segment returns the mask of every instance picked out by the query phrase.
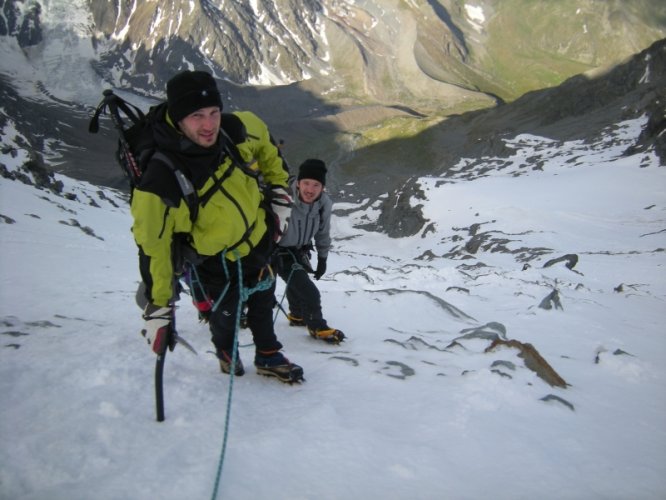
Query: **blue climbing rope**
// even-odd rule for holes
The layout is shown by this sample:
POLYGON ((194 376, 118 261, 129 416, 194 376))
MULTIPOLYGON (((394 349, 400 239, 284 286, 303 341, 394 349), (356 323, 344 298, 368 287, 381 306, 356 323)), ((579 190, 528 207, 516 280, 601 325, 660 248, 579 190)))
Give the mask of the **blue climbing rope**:
MULTIPOLYGON (((230 372, 229 383, 223 441, 220 453, 214 485, 211 499, 216 500, 219 488, 228 439, 235 368, 237 362, 238 334, 240 327, 240 319, 242 308, 242 304, 246 302, 251 295, 256 292, 268 290, 272 286, 274 279, 272 272, 267 273, 267 276, 262 279, 260 278, 256 286, 250 288, 246 288, 243 283, 242 265, 240 257, 235 250, 233 255, 236 256, 239 288, 239 299, 237 307, 232 356, 232 360, 230 372)), ((226 251, 221 256, 226 275, 229 276, 226 260, 226 251)), ((226 292, 229 287, 229 279, 227 285, 217 302, 213 306, 214 311, 226 292)))

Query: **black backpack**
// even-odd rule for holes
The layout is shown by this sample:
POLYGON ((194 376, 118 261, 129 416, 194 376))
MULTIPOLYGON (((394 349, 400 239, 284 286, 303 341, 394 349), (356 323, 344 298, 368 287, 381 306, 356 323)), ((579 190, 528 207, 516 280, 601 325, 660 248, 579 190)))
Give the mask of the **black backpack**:
MULTIPOLYGON (((169 168, 176 178, 189 209, 191 219, 193 223, 198 214, 199 207, 202 202, 191 182, 177 165, 164 153, 157 151, 152 132, 152 123, 158 107, 164 104, 151 107, 147 113, 117 95, 112 90, 108 89, 103 92, 103 98, 90 121, 89 133, 99 132, 99 118, 101 114, 109 114, 119 135, 116 153, 116 159, 129 183, 130 195, 137 186, 150 161, 156 159, 169 168)), ((241 168, 244 172, 257 180, 262 191, 267 191, 257 173, 248 168, 236 146, 247 139, 247 134, 241 120, 233 114, 225 114, 221 131, 225 145, 225 152, 231 159, 234 166, 241 168)))

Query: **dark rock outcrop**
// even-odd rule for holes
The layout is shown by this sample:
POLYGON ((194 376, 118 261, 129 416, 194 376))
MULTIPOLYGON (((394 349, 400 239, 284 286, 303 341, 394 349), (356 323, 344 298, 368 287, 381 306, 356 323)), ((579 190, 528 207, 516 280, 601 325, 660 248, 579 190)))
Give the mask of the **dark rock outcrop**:
POLYGON ((539 305, 539 308, 547 310, 557 309, 562 310, 563 308, 560 299, 558 290, 554 290, 544 298, 539 305))
POLYGON ((511 340, 495 339, 492 343, 484 352, 491 352, 497 348, 504 346, 519 350, 518 356, 523 359, 526 367, 534 372, 543 380, 551 386, 566 388, 568 385, 564 379, 552 368, 534 347, 534 346, 528 343, 523 343, 516 340, 511 340))
POLYGON ((41 12, 42 8, 40 2, 32 2, 28 3, 21 0, 6 0, 0 3, 2 10, 0 13, 0 36, 10 36, 15 37, 20 47, 23 48, 37 45, 43 40, 43 36, 41 24, 41 12))
POLYGON ((578 255, 574 254, 566 254, 566 255, 547 261, 543 266, 543 268, 547 268, 561 262, 565 262, 565 266, 569 269, 572 270, 578 262, 578 255))

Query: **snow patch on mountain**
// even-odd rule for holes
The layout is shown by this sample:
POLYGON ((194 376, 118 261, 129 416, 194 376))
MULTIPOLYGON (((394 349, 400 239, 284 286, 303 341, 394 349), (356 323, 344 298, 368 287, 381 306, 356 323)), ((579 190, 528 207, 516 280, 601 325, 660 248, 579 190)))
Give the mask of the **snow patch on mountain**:
POLYGON ((473 29, 479 33, 483 31, 483 26, 486 21, 482 6, 471 4, 465 4, 464 7, 468 22, 472 25, 473 29))

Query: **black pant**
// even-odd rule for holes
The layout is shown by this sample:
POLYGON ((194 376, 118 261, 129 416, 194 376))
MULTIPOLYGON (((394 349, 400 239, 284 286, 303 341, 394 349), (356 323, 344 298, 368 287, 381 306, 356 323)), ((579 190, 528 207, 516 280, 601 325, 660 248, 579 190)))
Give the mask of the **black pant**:
MULTIPOLYGON (((220 301, 209 319, 212 341, 217 350, 223 350, 231 353, 236 329, 240 298, 238 262, 226 260, 223 264, 222 255, 211 257, 196 268, 203 287, 214 304, 220 301)), ((251 294, 247 301, 247 317, 248 325, 252 333, 256 351, 269 352, 280 350, 282 346, 275 335, 272 315, 275 302, 275 280, 266 290, 258 290, 251 294)), ((269 277, 265 254, 258 247, 249 255, 241 259, 240 263, 242 270, 242 282, 245 288, 254 288, 260 280, 269 277)))
POLYGON ((301 249, 291 247, 287 248, 280 248, 277 253, 278 262, 276 266, 279 276, 287 283, 286 292, 290 313, 294 316, 303 319, 308 327, 312 329, 328 329, 327 322, 323 317, 321 305, 321 296, 319 290, 310 278, 306 269, 310 269, 309 262, 301 249))

